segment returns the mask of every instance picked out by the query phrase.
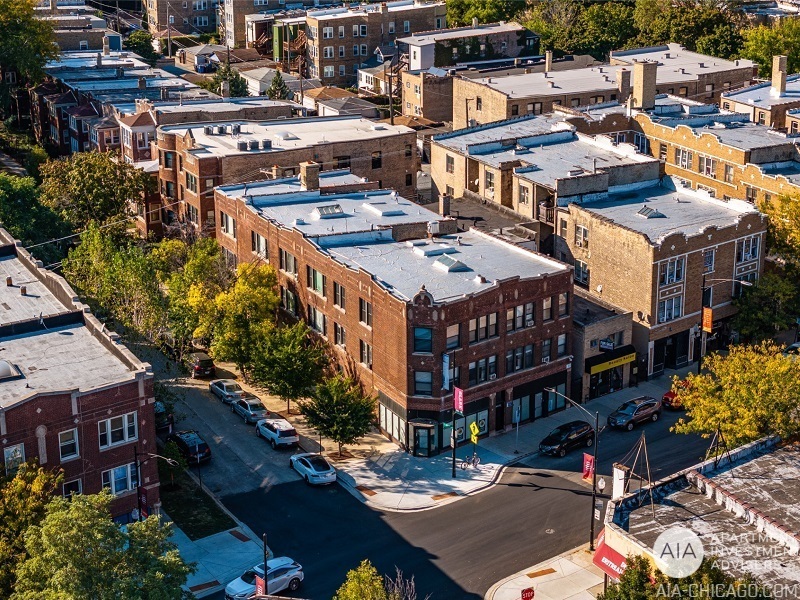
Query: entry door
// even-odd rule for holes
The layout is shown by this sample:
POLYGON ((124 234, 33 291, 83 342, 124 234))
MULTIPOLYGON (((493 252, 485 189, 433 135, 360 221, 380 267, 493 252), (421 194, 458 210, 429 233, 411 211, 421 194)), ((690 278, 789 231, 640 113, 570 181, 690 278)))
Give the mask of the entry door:
POLYGON ((505 402, 504 397, 502 393, 497 395, 496 414, 496 430, 499 431, 505 429, 505 402))
POLYGON ((537 392, 534 397, 534 419, 539 418, 543 416, 543 396, 542 392, 537 392))
POLYGON ((430 448, 429 432, 427 428, 421 427, 414 427, 415 443, 415 454, 421 456, 429 456, 430 448))

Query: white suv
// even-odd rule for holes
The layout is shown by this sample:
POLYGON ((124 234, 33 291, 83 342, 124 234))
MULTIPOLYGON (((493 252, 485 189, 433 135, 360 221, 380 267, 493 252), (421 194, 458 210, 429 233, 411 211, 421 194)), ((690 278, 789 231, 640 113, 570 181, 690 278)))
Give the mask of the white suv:
POLYGON ((289 422, 284 419, 262 419, 257 422, 256 427, 256 435, 265 439, 269 442, 274 449, 280 446, 293 446, 299 444, 299 437, 295 429, 289 422))

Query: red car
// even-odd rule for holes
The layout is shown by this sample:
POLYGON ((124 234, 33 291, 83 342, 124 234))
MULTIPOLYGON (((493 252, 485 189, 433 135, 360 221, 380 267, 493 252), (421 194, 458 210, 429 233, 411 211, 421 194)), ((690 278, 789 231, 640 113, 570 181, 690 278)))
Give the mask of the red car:
MULTIPOLYGON (((684 408, 682 403, 675 391, 669 390, 662 396, 662 404, 663 406, 672 410, 683 410, 684 408)), ((688 380, 681 380, 677 385, 685 389, 688 389, 688 380)))

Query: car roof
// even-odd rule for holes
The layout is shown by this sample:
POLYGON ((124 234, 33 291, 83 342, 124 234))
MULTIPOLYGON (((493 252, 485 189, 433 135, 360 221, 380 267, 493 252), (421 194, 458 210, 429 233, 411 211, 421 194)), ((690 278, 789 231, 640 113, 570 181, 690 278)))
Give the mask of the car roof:
POLYGON ((230 379, 217 379, 210 382, 213 384, 223 384, 227 385, 232 384, 237 384, 236 380, 230 379))
POLYGON ((650 396, 642 396, 631 399, 623 404, 625 404, 629 403, 640 404, 650 401, 655 401, 655 398, 654 398, 650 396))
POLYGON ((195 430, 184 430, 183 431, 179 431, 174 434, 177 437, 179 437, 188 444, 192 445, 196 443, 206 443, 195 430))
POLYGON ((194 352, 189 354, 189 357, 196 358, 202 360, 209 359, 210 361, 211 357, 209 355, 203 352, 194 352))
POLYGON ((267 561, 267 569, 274 569, 280 567, 289 565, 295 562, 294 560, 288 557, 284 556, 282 557, 272 558, 267 561))
MULTIPOLYGON (((294 429, 293 425, 285 419, 280 418, 278 419, 265 419, 264 421, 269 423, 277 429, 281 430, 294 429)), ((307 456, 311 453, 307 453, 305 454, 295 455, 297 456, 307 456)))
POLYGON ((574 429, 580 427, 587 426, 591 425, 585 421, 579 420, 574 421, 568 422, 561 425, 556 429, 563 429, 561 430, 570 429, 574 429))

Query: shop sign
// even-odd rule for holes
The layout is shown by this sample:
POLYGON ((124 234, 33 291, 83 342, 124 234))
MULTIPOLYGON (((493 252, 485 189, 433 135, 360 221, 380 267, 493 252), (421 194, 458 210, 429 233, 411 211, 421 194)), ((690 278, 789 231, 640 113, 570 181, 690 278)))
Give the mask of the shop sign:
POLYGON ((602 351, 611 351, 615 349, 615 345, 613 341, 609 339, 600 339, 599 342, 599 349, 602 351))

